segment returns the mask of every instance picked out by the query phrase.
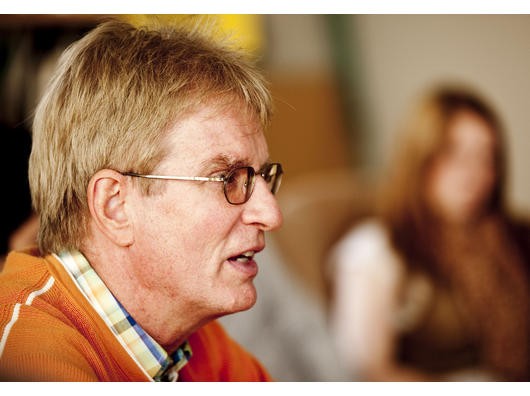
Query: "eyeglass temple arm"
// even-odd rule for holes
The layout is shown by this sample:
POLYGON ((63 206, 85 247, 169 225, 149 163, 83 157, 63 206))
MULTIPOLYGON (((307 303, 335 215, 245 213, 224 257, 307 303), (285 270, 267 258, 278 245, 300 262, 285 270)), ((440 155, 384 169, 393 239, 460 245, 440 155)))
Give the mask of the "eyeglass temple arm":
POLYGON ((174 180, 195 181, 206 181, 223 182, 226 180, 222 177, 209 177, 187 176, 175 176, 155 175, 151 175, 139 174, 131 172, 124 172, 123 175, 128 176, 144 178, 151 179, 174 180))

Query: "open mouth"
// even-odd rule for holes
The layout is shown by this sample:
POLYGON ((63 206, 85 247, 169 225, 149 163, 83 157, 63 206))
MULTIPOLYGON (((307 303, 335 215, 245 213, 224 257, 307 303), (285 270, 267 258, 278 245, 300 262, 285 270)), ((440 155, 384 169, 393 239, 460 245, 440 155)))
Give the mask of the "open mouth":
POLYGON ((252 278, 257 275, 258 271, 258 267, 254 257, 257 252, 256 250, 250 250, 241 254, 228 258, 227 262, 230 263, 232 268, 236 269, 247 276, 252 278))
POLYGON ((229 261, 235 261, 241 263, 247 263, 252 260, 255 254, 255 252, 253 251, 249 251, 236 256, 231 257, 230 256, 229 261))

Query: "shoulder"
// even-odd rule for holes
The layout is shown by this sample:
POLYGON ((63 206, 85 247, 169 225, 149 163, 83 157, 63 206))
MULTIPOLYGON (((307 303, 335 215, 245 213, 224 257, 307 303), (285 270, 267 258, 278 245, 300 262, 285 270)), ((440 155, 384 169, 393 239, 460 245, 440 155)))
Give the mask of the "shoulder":
POLYGON ((55 279, 47 269, 46 263, 43 258, 20 252, 13 252, 8 255, 5 266, 0 276, 0 308, 4 314, 0 319, 0 324, 6 320, 6 311, 12 311, 16 304, 30 306, 35 302, 37 297, 49 295, 51 290, 55 283, 55 279))
POLYGON ((24 380, 87 381, 101 379, 123 378, 134 364, 102 320, 98 320, 97 312, 87 304, 83 305, 73 295, 75 289, 65 283, 67 275, 55 267, 51 257, 42 258, 26 251, 9 254, 5 268, 0 277, 0 377, 24 380))
POLYGON ((54 303, 59 293, 56 280, 48 270, 45 259, 25 252, 16 252, 9 255, 0 279, 2 286, 0 293, 0 374, 5 378, 16 378, 24 380, 39 380, 53 378, 62 378, 61 374, 67 370, 58 370, 59 365, 72 366, 68 371, 75 374, 74 378, 89 380, 91 371, 84 360, 75 358, 78 354, 76 349, 80 340, 78 332, 70 325, 67 317, 54 303))
POLYGON ((93 381, 97 378, 87 359, 78 351, 90 349, 90 345, 80 335, 78 331, 67 324, 64 319, 46 312, 38 307, 23 304, 14 308, 10 314, 10 319, 6 326, 2 323, 3 342, 0 346, 0 376, 9 380, 36 381, 93 381))
POLYGON ((214 321, 206 325, 190 336, 189 340, 192 350, 192 356, 189 363, 185 366, 181 372, 181 377, 183 380, 194 381, 267 381, 271 380, 270 376, 264 367, 247 351, 230 337, 218 321, 214 321))
POLYGON ((37 251, 29 251, 16 251, 10 252, 6 259, 3 269, 0 273, 0 277, 3 285, 10 284, 12 285, 30 282, 41 277, 44 272, 46 272, 46 263, 44 258, 39 256, 37 251))
POLYGON ((379 247, 387 245, 388 241, 388 235, 387 230, 383 223, 373 217, 360 223, 349 230, 339 242, 338 246, 344 248, 348 246, 363 247, 369 246, 370 247, 379 247))
POLYGON ((355 226, 340 239, 330 252, 329 259, 331 265, 340 267, 344 270, 350 269, 365 270, 370 269, 379 270, 383 270, 382 266, 387 266, 391 263, 398 261, 397 255, 391 244, 388 231, 384 224, 377 219, 373 218, 365 221, 355 226))

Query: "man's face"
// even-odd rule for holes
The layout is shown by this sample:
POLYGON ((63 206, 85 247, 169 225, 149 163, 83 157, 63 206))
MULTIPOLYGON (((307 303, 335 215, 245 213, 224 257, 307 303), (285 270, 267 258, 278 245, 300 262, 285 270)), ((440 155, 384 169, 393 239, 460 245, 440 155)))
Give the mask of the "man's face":
MULTIPOLYGON (((135 276, 147 287, 161 293, 177 306, 192 310, 186 314, 208 317, 236 312, 250 308, 256 302, 256 291, 252 281, 258 270, 255 259, 247 260, 240 255, 249 252, 258 252, 265 247, 264 232, 278 228, 282 222, 282 216, 275 198, 268 189, 262 176, 256 176, 254 191, 248 202, 241 205, 230 205, 223 194, 223 182, 174 181, 164 180, 149 183, 166 183, 164 193, 147 196, 137 195, 135 218, 135 241, 131 248, 135 263, 135 276)), ((260 123, 237 106, 220 106, 205 105, 171 127, 168 141, 170 154, 153 173, 161 175, 214 177, 225 175, 232 165, 251 166, 258 171, 268 160, 268 149, 260 123)))

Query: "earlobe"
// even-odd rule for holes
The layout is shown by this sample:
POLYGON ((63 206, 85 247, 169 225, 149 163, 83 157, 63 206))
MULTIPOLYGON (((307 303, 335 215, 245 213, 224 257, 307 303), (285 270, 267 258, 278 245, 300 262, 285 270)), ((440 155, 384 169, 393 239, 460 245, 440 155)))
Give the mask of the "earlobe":
POLYGON ((124 176, 117 172, 109 169, 104 169, 97 172, 90 180, 87 192, 88 203, 91 215, 94 222, 98 229, 117 245, 124 246, 130 246, 133 241, 133 237, 132 226, 127 211, 126 203, 127 195, 127 189, 124 183, 124 176))

